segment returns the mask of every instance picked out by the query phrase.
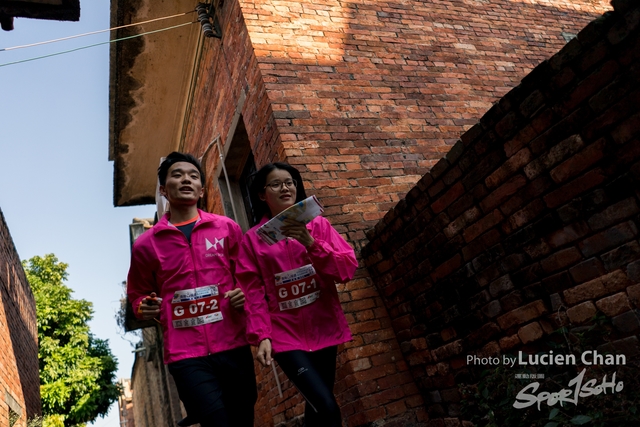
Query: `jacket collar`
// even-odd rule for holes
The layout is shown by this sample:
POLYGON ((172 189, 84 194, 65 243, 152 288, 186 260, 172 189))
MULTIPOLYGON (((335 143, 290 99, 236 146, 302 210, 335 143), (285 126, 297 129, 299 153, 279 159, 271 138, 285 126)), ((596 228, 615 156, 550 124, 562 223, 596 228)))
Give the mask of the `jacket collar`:
MULTIPOLYGON (((176 227, 170 224, 169 220, 170 216, 170 212, 167 212, 153 228, 155 234, 162 231, 169 230, 176 230, 176 227)), ((196 223, 196 226, 201 223, 206 223, 213 222, 213 216, 208 214, 208 213, 198 209, 199 219, 196 223)))

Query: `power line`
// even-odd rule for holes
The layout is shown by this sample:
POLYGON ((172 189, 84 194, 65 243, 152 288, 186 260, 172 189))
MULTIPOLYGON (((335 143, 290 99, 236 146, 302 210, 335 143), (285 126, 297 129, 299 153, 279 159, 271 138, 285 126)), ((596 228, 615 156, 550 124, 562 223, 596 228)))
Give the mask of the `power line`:
POLYGON ((108 29, 95 31, 72 36, 65 37, 51 40, 45 41, 24 45, 17 46, 6 48, 0 48, 0 52, 42 45, 87 36, 116 30, 163 20, 187 15, 187 14, 196 12, 194 11, 196 10, 187 12, 153 19, 136 23, 130 24, 114 27, 108 29))
POLYGON ((194 21, 181 24, 156 30, 146 32, 135 35, 112 40, 76 48, 65 51, 58 52, 46 55, 41 56, 18 61, 1 64, 0 63, 0 67, 3 67, 16 64, 33 61, 50 57, 60 55, 77 51, 101 45, 122 41, 139 37, 146 35, 165 31, 193 24, 199 21, 194 21))

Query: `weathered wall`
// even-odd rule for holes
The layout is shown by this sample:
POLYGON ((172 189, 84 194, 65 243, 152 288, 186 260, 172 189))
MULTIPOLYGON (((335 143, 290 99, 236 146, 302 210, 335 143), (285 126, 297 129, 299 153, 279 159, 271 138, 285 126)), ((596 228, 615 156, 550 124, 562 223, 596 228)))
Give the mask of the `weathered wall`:
MULTIPOLYGON (((625 354, 630 365, 639 361, 640 255, 638 232, 640 225, 640 33, 640 9, 635 1, 614 2, 617 11, 592 22, 555 56, 539 65, 472 127, 395 208, 367 234, 371 242, 363 251, 368 269, 387 306, 402 352, 425 399, 433 425, 443 425, 441 418, 460 416, 460 386, 478 381, 477 370, 467 364, 466 355, 491 356, 525 350, 529 352, 548 351, 553 332, 564 326, 565 335, 594 339, 585 347, 625 354), (585 335, 592 325, 607 331, 604 336, 585 335)), ((571 343, 580 349, 579 340, 571 343)))
POLYGON ((136 352, 130 383, 133 418, 137 427, 175 426, 186 414, 180 402, 174 382, 163 360, 163 351, 161 331, 160 326, 144 328, 142 332, 141 350, 136 352))
MULTIPOLYGON (((261 1, 227 0, 217 14, 223 30, 222 40, 205 40, 197 69, 198 76, 186 121, 188 126, 182 149, 202 156, 215 135, 228 142, 236 112, 242 116, 258 167, 272 160, 286 160, 301 169, 309 193, 318 195, 326 208, 326 216, 359 253, 366 240, 364 230, 373 227, 452 146, 462 132, 470 128, 492 104, 517 84, 532 68, 564 46, 563 32, 576 33, 609 6, 600 1, 511 2, 507 1, 321 1, 261 1)), ((358 269, 356 279, 338 289, 355 339, 341 350, 336 391, 347 425, 354 426, 375 422, 403 426, 426 421, 422 400, 402 353, 385 306, 366 269, 358 269)), ((261 425, 284 424, 302 414, 301 401, 285 380, 286 399, 278 399, 272 375, 265 370, 259 377, 260 393, 257 416, 261 425)), ((207 189, 207 210, 222 213, 218 190, 212 183, 207 189)), ((211 175, 218 163, 217 149, 211 148, 205 158, 206 169, 211 175)))
POLYGON ((41 414, 41 406, 39 382, 38 344, 35 301, 10 234, 1 211, 0 212, 0 425, 9 426, 9 408, 20 414, 19 426, 26 425, 25 421, 41 414))
POLYGON ((119 420, 121 427, 135 427, 135 423, 131 385, 131 379, 121 379, 117 382, 122 386, 122 392, 118 399, 119 420))

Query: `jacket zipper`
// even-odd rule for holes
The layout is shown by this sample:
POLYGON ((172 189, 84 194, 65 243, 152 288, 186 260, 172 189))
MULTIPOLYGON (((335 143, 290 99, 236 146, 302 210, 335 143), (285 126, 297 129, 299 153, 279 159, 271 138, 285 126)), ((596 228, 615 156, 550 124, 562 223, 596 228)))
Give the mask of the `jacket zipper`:
MULTIPOLYGON (((184 238, 186 239, 189 246, 189 250, 191 258, 193 269, 193 273, 196 285, 196 288, 200 287, 197 271, 194 253, 193 252, 193 248, 192 243, 196 227, 198 226, 198 221, 194 226, 191 233, 191 240, 187 239, 185 235, 182 233, 184 238)), ((206 346, 208 355, 211 355, 210 343, 207 332, 207 327, 202 328, 205 338, 206 346)))
MULTIPOLYGON (((302 318, 300 322, 299 322, 302 326, 303 333, 302 334, 302 339, 306 348, 310 350, 307 351, 312 351, 312 350, 309 346, 307 339, 305 320, 304 316, 302 316, 302 318)), ((289 257, 290 265, 290 270, 294 268, 293 256, 291 252, 291 248, 289 246, 289 239, 287 236, 286 241, 286 249, 289 257)))

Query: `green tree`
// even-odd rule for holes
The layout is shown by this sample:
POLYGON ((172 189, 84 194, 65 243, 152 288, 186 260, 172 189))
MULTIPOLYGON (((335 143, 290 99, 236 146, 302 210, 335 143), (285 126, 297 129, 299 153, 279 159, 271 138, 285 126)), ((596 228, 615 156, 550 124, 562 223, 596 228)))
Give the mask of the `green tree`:
POLYGON ((85 300, 76 300, 71 297, 72 290, 63 283, 67 278, 67 264, 60 262, 52 253, 43 257, 35 256, 27 261, 23 261, 23 266, 35 297, 37 316, 41 394, 44 420, 43 427, 63 427, 82 426, 100 416, 106 415, 111 404, 116 400, 120 393, 115 376, 118 362, 109 349, 108 340, 102 340, 93 336, 87 323, 92 317, 93 311, 91 303, 85 300))

